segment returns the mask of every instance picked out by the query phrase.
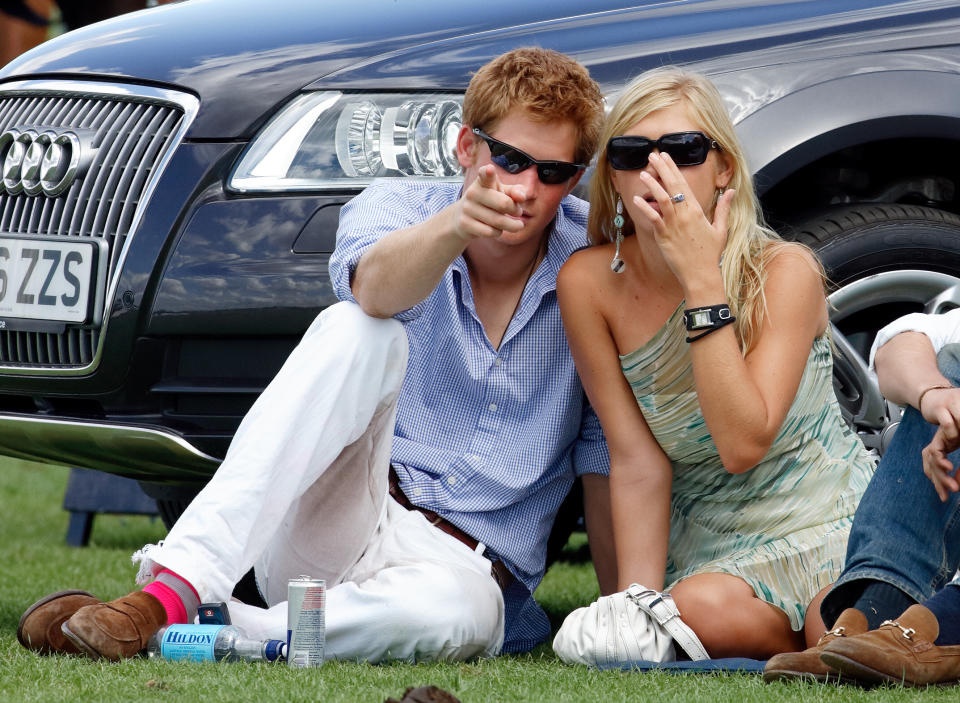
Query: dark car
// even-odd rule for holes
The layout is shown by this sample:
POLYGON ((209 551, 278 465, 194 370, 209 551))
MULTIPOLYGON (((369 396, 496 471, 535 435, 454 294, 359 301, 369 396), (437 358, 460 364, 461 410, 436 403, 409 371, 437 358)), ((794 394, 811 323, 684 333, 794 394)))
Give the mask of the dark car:
POLYGON ((78 30, 36 48, 0 70, 0 454, 108 471, 144 481, 170 518, 216 468, 240 419, 319 310, 335 301, 326 272, 341 206, 375 177, 458 178, 451 147, 461 120, 460 102, 472 70, 511 47, 534 44, 567 52, 586 64, 611 99, 631 77, 652 66, 677 63, 710 74, 724 95, 748 149, 766 215, 783 233, 818 248, 834 283, 834 321, 839 327, 838 391, 849 418, 874 447, 887 420, 887 407, 865 382, 861 360, 878 325, 904 311, 955 306, 960 257, 960 8, 953 2, 678 0, 617 5, 609 0, 555 0, 549 3, 368 0, 337 2, 206 0, 139 12, 78 30))

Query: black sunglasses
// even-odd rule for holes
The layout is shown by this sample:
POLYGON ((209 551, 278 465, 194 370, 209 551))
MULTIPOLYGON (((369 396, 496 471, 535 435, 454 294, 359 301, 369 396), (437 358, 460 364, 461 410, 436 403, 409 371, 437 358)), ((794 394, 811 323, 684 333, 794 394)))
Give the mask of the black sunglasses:
POLYGON ((655 140, 641 136, 617 136, 610 139, 607 146, 607 157, 610 164, 615 170, 638 170, 647 166, 649 157, 654 149, 668 154, 677 166, 692 166, 704 163, 711 149, 720 149, 719 143, 698 130, 666 134, 655 140))
POLYGON ((487 143, 491 153, 491 161, 496 165, 512 175, 521 172, 536 164, 539 181, 545 184, 552 185, 564 183, 586 167, 585 165, 561 161, 535 159, 519 149, 487 135, 482 129, 474 127, 473 132, 487 143))

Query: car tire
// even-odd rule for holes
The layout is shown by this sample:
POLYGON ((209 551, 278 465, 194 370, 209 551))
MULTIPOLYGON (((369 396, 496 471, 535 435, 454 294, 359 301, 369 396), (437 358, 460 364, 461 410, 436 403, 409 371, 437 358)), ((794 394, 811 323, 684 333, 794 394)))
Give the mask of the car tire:
POLYGON ((954 275, 960 273, 960 217, 953 213, 924 206, 878 204, 842 207, 820 212, 786 234, 790 238, 808 245, 817 252, 824 264, 831 287, 838 287, 865 276, 886 271, 907 268, 937 271, 954 275))
POLYGON ((834 375, 835 388, 845 418, 857 431, 868 447, 882 453, 891 435, 888 427, 899 418, 899 409, 884 400, 866 366, 867 357, 877 331, 887 323, 909 312, 942 312, 960 304, 960 217, 952 213, 923 206, 883 204, 848 206, 818 213, 801 225, 785 233, 787 237, 808 245, 820 256, 827 276, 836 351, 834 375))

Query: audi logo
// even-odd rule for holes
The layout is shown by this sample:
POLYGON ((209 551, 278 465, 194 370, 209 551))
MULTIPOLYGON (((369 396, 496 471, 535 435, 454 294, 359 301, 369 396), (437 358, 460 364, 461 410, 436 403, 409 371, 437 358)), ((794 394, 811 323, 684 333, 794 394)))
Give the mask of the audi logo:
POLYGON ((31 196, 43 194, 49 197, 55 197, 65 192, 85 171, 93 157, 92 134, 86 130, 66 130, 61 128, 15 127, 0 133, 0 177, 0 193, 6 192, 11 195, 25 194, 31 196))

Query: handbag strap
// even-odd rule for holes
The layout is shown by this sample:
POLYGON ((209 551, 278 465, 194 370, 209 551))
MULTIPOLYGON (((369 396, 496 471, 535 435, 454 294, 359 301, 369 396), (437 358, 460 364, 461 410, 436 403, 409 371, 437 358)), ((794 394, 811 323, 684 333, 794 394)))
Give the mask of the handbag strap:
POLYGON ((683 621, 672 597, 668 594, 644 588, 638 584, 631 584, 626 592, 629 599, 654 619, 672 636, 674 640, 687 654, 694 661, 709 659, 709 656, 696 634, 683 621))

